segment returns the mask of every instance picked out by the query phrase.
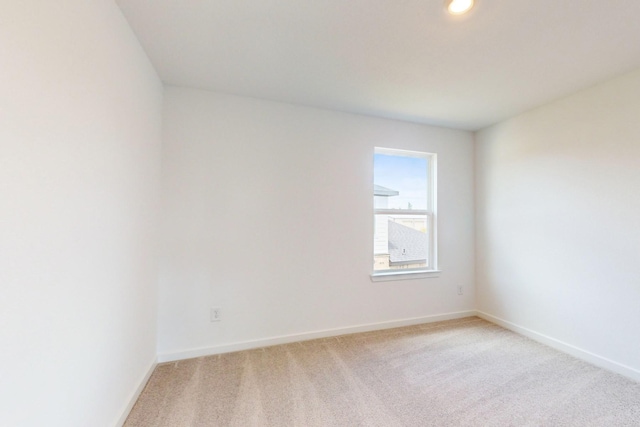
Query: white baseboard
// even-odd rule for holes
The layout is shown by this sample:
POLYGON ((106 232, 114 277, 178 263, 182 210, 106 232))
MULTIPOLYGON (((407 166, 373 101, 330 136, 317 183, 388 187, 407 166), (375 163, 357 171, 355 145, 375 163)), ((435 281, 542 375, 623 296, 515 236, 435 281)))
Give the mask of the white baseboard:
POLYGON ((120 427, 123 426, 128 416, 136 402, 138 398, 144 389, 156 366, 158 362, 155 356, 149 365, 148 370, 142 378, 138 385, 131 395, 117 422, 115 424, 116 427, 120 427))
POLYGON ((640 371, 631 367, 627 366, 577 347, 559 340, 518 325, 487 313, 477 310, 476 315, 481 318, 488 321, 525 336, 555 349, 602 368, 616 373, 636 381, 640 381, 640 371))
POLYGON ((245 341, 180 351, 160 353, 158 355, 158 363, 168 362, 206 356, 277 345, 314 339, 330 337, 362 332, 387 329, 398 327, 462 318, 477 315, 475 310, 464 311, 420 317, 384 322, 367 324, 341 328, 330 329, 287 335, 271 337, 263 339, 245 341))

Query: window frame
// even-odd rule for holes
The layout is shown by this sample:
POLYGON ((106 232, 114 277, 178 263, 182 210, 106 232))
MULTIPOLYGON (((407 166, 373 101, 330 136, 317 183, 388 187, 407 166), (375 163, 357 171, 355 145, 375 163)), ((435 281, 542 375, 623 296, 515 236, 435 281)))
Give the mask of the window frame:
MULTIPOLYGON (((437 153, 426 152, 380 147, 374 147, 374 155, 379 154, 395 156, 421 158, 427 160, 427 192, 426 196, 427 208, 423 210, 395 209, 380 209, 375 207, 375 196, 371 199, 373 203, 373 220, 375 225, 377 215, 424 215, 427 219, 427 230, 426 234, 428 253, 425 267, 406 269, 375 270, 372 264, 371 280, 375 282, 408 279, 416 279, 430 277, 438 277, 440 272, 438 268, 437 221, 437 153)), ((372 241, 371 250, 374 254, 374 245, 372 241)), ((375 237, 375 227, 371 237, 375 237)), ((372 195, 375 193, 372 186, 372 195)))

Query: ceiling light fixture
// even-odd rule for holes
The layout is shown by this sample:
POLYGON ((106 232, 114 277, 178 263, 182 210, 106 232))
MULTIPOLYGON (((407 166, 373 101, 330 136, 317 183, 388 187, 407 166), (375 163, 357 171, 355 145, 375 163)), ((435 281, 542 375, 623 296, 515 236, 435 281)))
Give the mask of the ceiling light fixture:
POLYGON ((465 13, 469 11, 474 5, 474 0, 446 0, 445 5, 446 3, 446 8, 449 13, 453 15, 460 15, 465 13))

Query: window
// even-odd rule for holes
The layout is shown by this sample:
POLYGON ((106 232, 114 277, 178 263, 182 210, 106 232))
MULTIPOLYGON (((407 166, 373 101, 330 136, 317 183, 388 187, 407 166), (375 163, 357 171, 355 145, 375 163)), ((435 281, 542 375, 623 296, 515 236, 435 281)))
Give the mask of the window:
POLYGON ((437 272, 436 229, 436 188, 435 184, 436 154, 383 148, 375 148, 374 161, 374 241, 373 278, 412 275, 422 273, 437 272))

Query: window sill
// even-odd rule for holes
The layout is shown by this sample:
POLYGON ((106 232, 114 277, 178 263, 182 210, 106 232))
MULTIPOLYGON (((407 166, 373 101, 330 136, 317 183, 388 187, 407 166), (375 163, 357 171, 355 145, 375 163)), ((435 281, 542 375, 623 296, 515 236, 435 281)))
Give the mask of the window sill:
POLYGON ((426 271, 396 272, 370 274, 371 282, 393 281, 402 280, 418 279, 429 278, 434 278, 439 277, 441 270, 430 270, 426 271))

